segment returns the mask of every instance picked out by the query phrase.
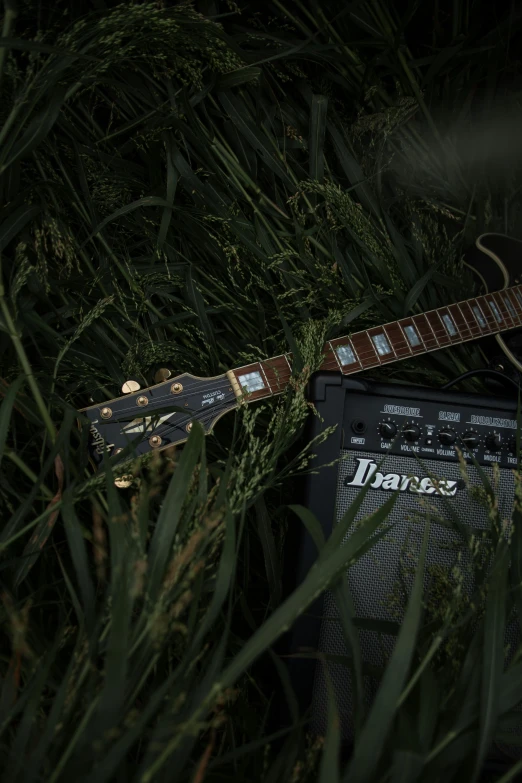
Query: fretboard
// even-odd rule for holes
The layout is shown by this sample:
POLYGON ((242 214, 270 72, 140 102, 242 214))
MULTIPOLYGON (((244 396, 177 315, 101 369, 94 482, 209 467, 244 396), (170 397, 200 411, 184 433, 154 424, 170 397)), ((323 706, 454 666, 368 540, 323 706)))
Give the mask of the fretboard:
MULTIPOLYGON (((368 370, 397 361, 512 329, 522 325, 522 286, 518 285, 453 304, 329 341, 323 347, 323 361, 319 370, 328 371, 337 370, 346 375, 368 370)), ((238 368, 226 373, 238 398, 245 388, 249 393, 248 401, 251 402, 282 393, 289 382, 292 372, 292 354, 288 353, 238 368)))

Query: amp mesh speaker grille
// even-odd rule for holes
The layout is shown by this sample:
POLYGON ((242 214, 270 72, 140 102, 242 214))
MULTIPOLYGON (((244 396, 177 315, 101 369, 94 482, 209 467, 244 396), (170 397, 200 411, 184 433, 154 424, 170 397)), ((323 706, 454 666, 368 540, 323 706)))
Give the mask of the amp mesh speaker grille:
MULTIPOLYGON (((420 496, 408 491, 401 492, 386 523, 394 523, 394 528, 346 572, 357 617, 401 622, 405 610, 393 598, 401 577, 408 591, 413 583, 413 575, 405 571, 405 563, 417 563, 425 525, 417 514, 426 512, 426 502, 439 518, 448 519, 446 502, 439 496, 420 496)), ((425 589, 433 589, 442 569, 449 574, 460 553, 459 568, 463 575, 463 592, 468 593, 473 589, 472 576, 466 568, 470 563, 470 554, 459 544, 462 540, 453 529, 432 521, 426 560, 425 589)), ((353 735, 351 673, 343 664, 327 662, 340 715, 342 738, 349 743, 353 735)), ((320 652, 337 656, 348 656, 340 624, 336 620, 337 610, 332 593, 326 592, 319 644, 320 652)), ((339 463, 336 522, 340 520, 361 488, 344 486, 345 478, 354 476, 357 458, 367 458, 379 462, 383 455, 363 452, 340 451, 344 459, 339 463)), ((363 662, 382 668, 393 649, 394 636, 360 628, 359 637, 363 662)), ((486 510, 466 489, 459 489, 454 497, 448 499, 463 521, 478 531, 490 528, 486 510)), ((319 734, 326 733, 328 696, 323 664, 316 665, 313 696, 311 729, 319 734)), ((420 476, 419 464, 415 458, 403 455, 387 455, 379 470, 383 473, 420 476)), ((510 469, 501 469, 498 490, 501 518, 510 520, 514 499, 514 478, 510 469)), ((432 475, 439 478, 456 481, 462 478, 458 464, 422 459, 426 470, 421 476, 432 475)), ((355 522, 372 513, 391 496, 387 491, 370 489, 366 495, 355 522)), ((518 626, 513 622, 506 631, 506 642, 513 652, 518 643, 518 626)), ((377 689, 377 680, 364 676, 366 702, 370 703, 377 689)), ((474 466, 467 466, 471 486, 483 487, 479 475, 474 466)), ((493 483, 493 469, 485 466, 484 471, 493 483)))

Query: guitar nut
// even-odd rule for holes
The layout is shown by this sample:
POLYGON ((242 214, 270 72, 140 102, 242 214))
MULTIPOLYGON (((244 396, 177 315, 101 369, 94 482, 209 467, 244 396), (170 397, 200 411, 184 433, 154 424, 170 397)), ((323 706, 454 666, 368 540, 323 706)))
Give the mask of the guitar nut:
POLYGON ((148 404, 148 398, 145 396, 139 396, 136 401, 137 405, 142 406, 144 406, 148 404))
POLYGON ((183 385, 180 383, 176 382, 171 385, 171 393, 178 394, 183 390, 183 385))

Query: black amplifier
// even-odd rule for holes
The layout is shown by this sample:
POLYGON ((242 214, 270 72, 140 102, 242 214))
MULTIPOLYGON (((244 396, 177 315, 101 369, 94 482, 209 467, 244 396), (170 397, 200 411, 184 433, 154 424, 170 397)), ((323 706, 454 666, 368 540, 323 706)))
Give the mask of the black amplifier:
MULTIPOLYGON (((311 415, 306 438, 311 439, 327 427, 338 425, 332 436, 312 449, 315 456, 309 466, 318 472, 306 477, 296 499, 317 516, 326 539, 366 483, 371 483, 353 524, 376 510, 398 489, 398 498, 386 522, 395 524, 391 532, 381 539, 346 572, 356 618, 400 624, 404 609, 397 600, 397 589, 412 584, 413 576, 404 573, 405 559, 418 557, 425 526, 414 519, 420 510, 430 507, 433 511, 425 568, 425 588, 429 591, 435 573, 450 574, 458 557, 463 576, 463 591, 471 593, 474 586, 466 569, 469 552, 448 520, 448 504, 465 524, 478 531, 491 528, 486 507, 470 487, 482 487, 482 482, 470 456, 466 456, 468 484, 464 480, 455 446, 465 443, 492 483, 496 472, 501 518, 510 520, 514 503, 514 468, 516 464, 517 402, 516 398, 491 397, 379 382, 322 372, 311 378, 309 396, 321 418, 311 415), (335 466, 319 468, 343 456, 335 466)), ((348 656, 333 594, 327 591, 301 616, 284 640, 282 651, 292 656, 288 664, 291 680, 302 710, 310 708, 312 733, 326 734, 328 701, 324 665, 312 657, 298 658, 291 654, 312 650, 331 656, 348 656)), ((300 583, 318 556, 315 545, 297 521, 289 534, 285 572, 292 575, 285 587, 288 591, 300 583)), ((339 662, 327 663, 336 698, 344 747, 349 747, 353 734, 351 669, 339 662)), ((396 636, 357 624, 363 664, 382 669, 392 651, 396 636)), ((518 623, 511 622, 506 631, 506 642, 513 652, 519 641, 518 623)), ((378 687, 373 678, 365 676, 365 696, 369 705, 378 687)))

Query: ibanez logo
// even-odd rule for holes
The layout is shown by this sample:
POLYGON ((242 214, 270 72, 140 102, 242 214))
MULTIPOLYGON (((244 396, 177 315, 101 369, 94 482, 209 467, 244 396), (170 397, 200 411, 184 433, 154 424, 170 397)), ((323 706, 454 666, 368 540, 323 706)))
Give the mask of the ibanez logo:
POLYGON ((355 474, 345 479, 345 486, 361 487, 370 482, 370 488, 388 491, 407 491, 417 494, 430 495, 437 494, 445 496, 454 496, 461 487, 461 482, 443 479, 433 481, 428 477, 411 476, 394 473, 383 474, 377 470, 377 464, 371 459, 358 457, 355 474))

